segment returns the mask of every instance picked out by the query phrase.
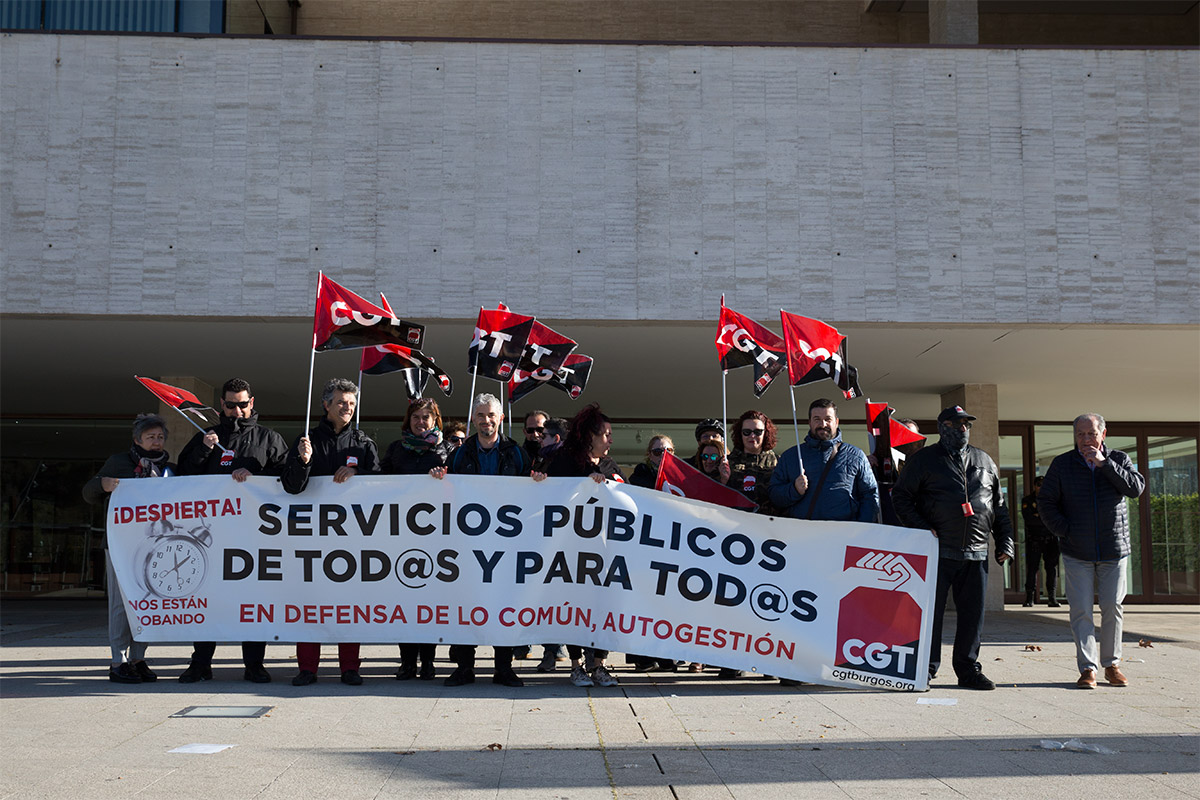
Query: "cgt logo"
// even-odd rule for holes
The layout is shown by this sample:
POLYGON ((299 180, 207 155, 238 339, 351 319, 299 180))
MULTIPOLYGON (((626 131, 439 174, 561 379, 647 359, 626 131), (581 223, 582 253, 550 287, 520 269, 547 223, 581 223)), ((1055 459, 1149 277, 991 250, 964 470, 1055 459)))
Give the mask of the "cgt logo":
POLYGON ((927 564, 925 556, 847 546, 843 571, 855 574, 860 584, 840 600, 835 661, 838 667, 908 680, 916 680, 917 655, 922 625, 921 607, 906 588, 913 589, 909 582, 925 580, 927 564))

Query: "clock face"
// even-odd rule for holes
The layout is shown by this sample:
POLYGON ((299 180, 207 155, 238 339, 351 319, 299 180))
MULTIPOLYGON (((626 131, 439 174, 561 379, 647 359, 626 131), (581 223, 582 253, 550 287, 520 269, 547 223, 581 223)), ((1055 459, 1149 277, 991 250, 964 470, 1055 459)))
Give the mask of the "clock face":
POLYGON ((181 536, 171 536, 158 540, 147 557, 144 568, 146 587, 157 596, 168 598, 186 597, 198 589, 205 575, 207 564, 204 548, 192 538, 181 536))

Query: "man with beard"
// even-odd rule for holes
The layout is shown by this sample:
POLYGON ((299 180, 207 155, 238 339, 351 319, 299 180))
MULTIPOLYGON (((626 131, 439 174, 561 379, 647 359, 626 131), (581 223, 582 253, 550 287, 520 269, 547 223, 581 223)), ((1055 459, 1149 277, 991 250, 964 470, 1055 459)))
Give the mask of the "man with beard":
POLYGON ((800 447, 791 447, 780 456, 770 481, 769 496, 773 505, 793 518, 819 520, 877 522, 880 508, 878 487, 865 454, 858 447, 842 442, 836 404, 823 398, 813 401, 809 408, 809 433, 800 447))
POLYGON ((973 416, 958 406, 946 408, 938 415, 939 444, 926 447, 908 458, 891 496, 899 520, 907 527, 929 529, 939 541, 939 557, 929 675, 931 681, 940 667, 943 618, 947 595, 953 591, 958 618, 951 661, 960 687, 981 690, 995 689, 995 684, 983 674, 978 659, 983 624, 988 568, 988 534, 995 538, 996 562, 1002 564, 1013 556, 1012 524, 1001 488, 999 472, 991 457, 968 443, 973 416))
POLYGON ((538 458, 540 449, 544 443, 545 424, 549 419, 549 415, 543 410, 532 410, 525 416, 524 429, 525 436, 524 447, 531 463, 535 462, 538 458))
MULTIPOLYGON (((203 433, 195 434, 180 454, 179 471, 181 475, 231 475, 236 482, 243 482, 251 475, 277 476, 282 473, 287 453, 286 443, 278 433, 259 424, 253 395, 249 383, 241 378, 232 378, 223 384, 220 405, 221 420, 218 426, 203 433)), ((216 642, 196 642, 189 666, 178 679, 182 684, 212 679, 211 663, 216 648, 216 642)), ((264 642, 242 642, 244 680, 257 683, 266 683, 272 679, 263 664, 266 646, 264 642)))

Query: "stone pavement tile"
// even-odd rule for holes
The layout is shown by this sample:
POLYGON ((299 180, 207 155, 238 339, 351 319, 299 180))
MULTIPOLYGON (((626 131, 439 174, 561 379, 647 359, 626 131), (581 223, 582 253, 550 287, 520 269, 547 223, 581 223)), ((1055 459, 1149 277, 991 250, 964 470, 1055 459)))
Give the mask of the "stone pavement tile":
POLYGON ((386 759, 382 758, 370 769, 364 769, 361 765, 341 766, 323 762, 319 767, 298 764, 285 770, 280 774, 255 797, 265 799, 294 800, 298 798, 336 798, 348 800, 369 800, 377 796, 394 769, 396 756, 390 756, 386 759))
POLYGON ((822 746, 821 751, 801 752, 797 757, 811 764, 847 796, 857 798, 891 797, 936 796, 945 795, 945 786, 926 769, 923 758, 914 758, 882 748, 865 741, 860 747, 838 746, 832 749, 822 746))
POLYGON ((800 749, 763 746, 759 747, 717 749, 704 749, 703 755, 726 786, 733 797, 751 800, 767 800, 771 798, 826 798, 844 795, 834 782, 813 763, 811 756, 815 754, 810 748, 800 749))
MULTIPOLYGON (((533 750, 509 749, 504 752, 499 785, 499 795, 514 797, 542 797, 555 796, 593 798, 611 798, 612 791, 605 756, 597 749, 584 749, 543 751, 533 750)), ((608 762, 614 774, 620 772, 627 761, 623 761, 621 751, 608 750, 608 762)))
POLYGON ((80 798, 98 798, 102 800, 109 798, 130 798, 148 790, 158 781, 171 773, 171 767, 156 768, 94 767, 89 766, 65 769, 35 784, 23 786, 10 796, 7 800, 76 800, 80 798))

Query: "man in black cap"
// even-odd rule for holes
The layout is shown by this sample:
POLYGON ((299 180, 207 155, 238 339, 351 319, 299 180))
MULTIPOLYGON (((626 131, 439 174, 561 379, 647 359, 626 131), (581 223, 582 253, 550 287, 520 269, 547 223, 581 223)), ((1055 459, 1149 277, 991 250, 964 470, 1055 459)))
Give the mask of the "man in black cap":
POLYGON ((984 452, 968 444, 971 424, 976 418, 957 405, 943 410, 938 417, 939 443, 911 455, 893 490, 892 499, 898 517, 906 527, 929 529, 939 540, 939 558, 934 615, 933 644, 928 671, 932 681, 940 665, 943 616, 948 592, 953 591, 958 616, 951 662, 961 687, 991 691, 996 685, 982 673, 978 658, 982 632, 988 568, 987 554, 989 533, 995 540, 997 563, 1002 564, 1013 556, 1012 524, 1001 489, 999 473, 994 461, 984 452))

